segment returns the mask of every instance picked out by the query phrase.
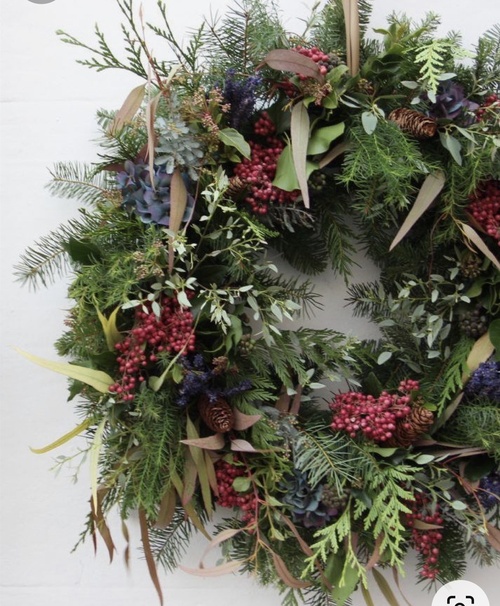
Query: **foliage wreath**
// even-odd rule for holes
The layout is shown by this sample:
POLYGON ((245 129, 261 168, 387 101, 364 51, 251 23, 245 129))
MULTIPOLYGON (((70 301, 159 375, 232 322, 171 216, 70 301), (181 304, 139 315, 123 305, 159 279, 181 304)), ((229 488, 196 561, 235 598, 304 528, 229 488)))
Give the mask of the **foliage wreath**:
POLYGON ((261 0, 245 0, 216 22, 205 22, 184 48, 175 41, 161 0, 158 4, 163 24, 138 27, 131 0, 116 0, 124 18, 125 60, 119 59, 98 27, 96 48, 60 31, 62 40, 91 52, 83 64, 95 69, 127 69, 143 79, 117 111, 99 111, 102 152, 93 166, 59 163, 54 169, 51 192, 86 203, 78 218, 50 234, 26 252, 16 271, 22 281, 42 285, 70 268, 74 277, 68 291, 74 302, 56 349, 70 364, 25 356, 70 378, 70 393, 83 420, 74 430, 38 452, 46 452, 79 434, 87 435, 92 472, 91 510, 82 538, 100 533, 111 555, 115 549, 105 516, 116 505, 123 520, 138 510, 143 547, 152 578, 162 601, 156 564, 175 570, 194 530, 207 535, 213 546, 222 546, 223 564, 190 572, 208 575, 247 570, 282 590, 283 604, 343 604, 358 586, 370 604, 366 574, 377 565, 403 571, 406 551, 416 549, 420 576, 431 584, 453 580, 463 573, 466 556, 491 565, 500 550, 500 359, 500 265, 494 252, 500 242, 500 29, 496 26, 479 39, 474 56, 462 49, 459 35, 436 36, 437 16, 430 13, 420 24, 393 14, 377 41, 367 37, 369 2, 331 0, 313 12, 303 35, 287 34, 274 7, 261 0), (363 341, 326 329, 295 328, 299 314, 321 304, 308 280, 282 275, 268 253, 273 248, 301 273, 317 274, 329 267, 345 279, 354 313, 378 324, 380 339, 363 341), (381 273, 371 284, 350 282, 353 254, 363 249, 381 273), (168 62, 151 55, 143 29, 167 42, 176 59, 168 62), (204 527, 218 505, 225 513, 212 539, 204 527))

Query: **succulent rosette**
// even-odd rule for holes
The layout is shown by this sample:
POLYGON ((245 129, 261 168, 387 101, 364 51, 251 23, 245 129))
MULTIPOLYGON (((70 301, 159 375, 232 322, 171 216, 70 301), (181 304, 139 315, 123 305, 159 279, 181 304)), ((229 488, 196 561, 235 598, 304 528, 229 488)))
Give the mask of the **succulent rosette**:
POLYGON ((126 42, 135 41, 124 64, 108 53, 104 33, 96 50, 65 33, 62 38, 91 52, 90 67, 127 69, 141 81, 118 111, 98 114, 103 133, 101 161, 84 169, 63 162, 54 169, 53 193, 79 198, 88 205, 79 218, 29 248, 16 271, 23 281, 44 284, 68 267, 72 306, 56 350, 71 363, 41 362, 70 377, 70 396, 79 398, 80 426, 56 442, 59 446, 81 432, 92 454, 91 507, 83 538, 101 534, 111 554, 115 548, 105 519, 116 507, 125 525, 139 516, 142 545, 160 600, 163 596, 155 567, 177 568, 195 530, 209 537, 208 522, 220 511, 211 547, 222 545, 222 563, 208 571, 204 564, 192 573, 210 575, 242 570, 278 587, 286 604, 341 605, 358 589, 368 596, 374 565, 404 572, 409 549, 418 553, 417 573, 430 584, 458 579, 469 556, 485 566, 497 560, 499 552, 500 366, 500 263, 498 259, 499 128, 498 93, 500 58, 495 28, 480 38, 475 59, 465 64, 458 37, 437 37, 435 15, 418 27, 408 19, 392 15, 380 41, 368 38, 369 3, 330 1, 315 10, 306 38, 289 35, 273 9, 260 0, 244 0, 245 11, 234 10, 184 49, 164 27, 146 26, 182 58, 181 65, 154 56, 139 33, 133 2, 119 0, 126 42), (377 326, 377 338, 364 339, 331 328, 303 327, 303 315, 322 305, 311 278, 329 269, 334 279, 347 284, 347 301, 355 315, 377 326), (362 251, 379 272, 367 283, 351 276, 362 251))

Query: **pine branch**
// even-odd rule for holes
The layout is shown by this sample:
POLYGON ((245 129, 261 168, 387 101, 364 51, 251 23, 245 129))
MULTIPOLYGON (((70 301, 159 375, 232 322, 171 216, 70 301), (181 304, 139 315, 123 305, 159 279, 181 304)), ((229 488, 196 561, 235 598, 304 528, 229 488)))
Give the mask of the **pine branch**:
POLYGON ((267 53, 272 49, 286 45, 286 33, 280 21, 276 7, 272 2, 264 2, 260 0, 242 0, 241 4, 236 3, 235 7, 229 10, 222 20, 215 18, 207 24, 204 41, 204 46, 208 60, 212 70, 222 76, 230 69, 241 74, 251 74, 267 53))
POLYGON ((100 202, 106 201, 116 196, 115 191, 111 187, 111 182, 107 173, 97 173, 95 166, 76 163, 62 162, 56 164, 50 172, 53 180, 46 186, 52 194, 61 197, 71 199, 77 199, 84 204, 94 205, 100 202))
MULTIPOLYGON (((345 21, 342 0, 329 0, 319 14, 313 26, 311 38, 314 43, 324 52, 332 52, 345 54, 346 42, 345 21)), ((371 2, 365 0, 360 0, 358 4, 359 8, 359 17, 361 40, 363 45, 372 10, 371 2)))
POLYGON ((186 553, 192 538, 193 530, 189 521, 186 517, 184 509, 179 507, 175 512, 172 520, 168 527, 161 529, 153 526, 149 530, 149 536, 153 555, 163 568, 171 572, 175 572, 182 558, 186 553))
POLYGON ((335 434, 324 426, 312 426, 307 428, 307 431, 301 432, 294 446, 294 466, 307 475, 309 484, 314 487, 324 481, 333 482, 337 491, 341 493, 346 482, 355 483, 358 469, 358 463, 361 459, 353 448, 352 443, 340 433, 335 434))
POLYGON ((450 402, 451 398, 461 390, 463 386, 462 378, 467 368, 467 359, 472 346, 472 340, 463 336, 455 345, 449 359, 447 360, 443 370, 442 376, 430 390, 430 393, 436 395, 431 399, 437 406, 438 416, 450 402))
POLYGON ((62 225, 56 230, 43 237, 33 246, 28 248, 21 257, 19 263, 14 267, 17 278, 20 282, 34 288, 39 285, 46 286, 65 274, 70 269, 70 261, 67 251, 67 242, 72 239, 80 240, 97 228, 99 224, 99 218, 83 213, 80 221, 74 219, 69 221, 67 225, 62 225))

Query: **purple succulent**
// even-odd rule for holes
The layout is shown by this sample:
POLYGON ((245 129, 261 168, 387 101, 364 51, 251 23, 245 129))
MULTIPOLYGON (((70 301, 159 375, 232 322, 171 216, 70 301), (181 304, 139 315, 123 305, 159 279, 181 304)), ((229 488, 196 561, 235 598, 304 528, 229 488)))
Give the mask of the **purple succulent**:
POLYGON ((428 116, 438 119, 446 119, 453 120, 459 117, 463 117, 465 122, 468 123, 475 121, 475 116, 471 116, 473 112, 478 109, 479 105, 469 100, 465 97, 464 90, 461 85, 449 80, 439 86, 436 96, 436 101, 430 107, 428 111, 428 116))
POLYGON ((313 487, 309 484, 306 475, 295 468, 293 475, 288 475, 281 484, 280 488, 287 492, 282 500, 292 507, 292 515, 294 522, 298 522, 302 524, 307 528, 318 528, 323 526, 340 513, 338 507, 331 507, 322 500, 324 486, 320 485, 313 487))
MULTIPOLYGON (((171 201, 170 194, 170 187, 172 175, 167 173, 164 167, 155 166, 153 178, 151 178, 150 167, 143 163, 135 163, 131 161, 126 161, 124 166, 125 170, 117 174, 118 187, 122 194, 123 198, 122 206, 129 211, 137 214, 143 223, 151 223, 167 227, 169 226, 171 201)), ((188 220, 194 206, 194 198, 188 194, 188 200, 183 220, 188 220)))

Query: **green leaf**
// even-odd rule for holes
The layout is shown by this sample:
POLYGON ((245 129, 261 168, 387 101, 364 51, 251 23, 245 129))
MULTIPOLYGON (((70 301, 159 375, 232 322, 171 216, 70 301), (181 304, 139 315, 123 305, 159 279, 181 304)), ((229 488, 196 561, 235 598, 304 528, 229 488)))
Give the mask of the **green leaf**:
MULTIPOLYGON (((284 190, 285 191, 293 191, 299 189, 299 183, 296 174, 292 156, 292 147, 288 144, 281 153, 278 159, 276 173, 275 177, 272 183, 274 186, 284 190)), ((318 169, 318 165, 310 161, 307 161, 306 166, 307 176, 309 176, 313 171, 318 169)))
POLYGON ((492 321, 489 327, 488 332, 489 338, 492 344, 495 348, 497 352, 500 352, 500 319, 495 319, 497 320, 492 321))
POLYGON ((464 474, 466 478, 472 481, 478 481, 482 478, 487 475, 495 469, 496 465, 494 459, 487 457, 473 457, 467 464, 464 471, 464 474))
POLYGON ((106 373, 94 369, 72 364, 51 361, 34 355, 15 347, 16 351, 32 362, 55 372, 89 385, 101 393, 108 393, 110 386, 114 384, 114 379, 106 373))
POLYGON ((382 365, 383 364, 391 358, 393 354, 389 351, 384 351, 386 352, 382 352, 378 357, 377 362, 378 365, 382 365))
POLYGON ((245 158, 250 158, 251 154, 250 146, 244 138, 236 129, 232 128, 225 128, 218 131, 218 136, 222 143, 228 146, 233 147, 239 151, 245 158))
POLYGON ((428 454, 420 454, 415 460, 416 463, 420 465, 425 465, 429 463, 435 459, 436 458, 432 455, 428 454))
POLYGON ((341 122, 333 125, 316 129, 313 133, 309 141, 307 151, 308 155, 314 155, 323 153, 328 151, 332 142, 343 134, 345 130, 345 123, 341 122))
POLYGON ((181 307, 183 307, 188 308, 192 306, 191 303, 188 298, 186 292, 182 290, 177 293, 177 300, 181 307))
POLYGON ((383 447, 374 446, 366 448, 368 451, 379 455, 385 458, 387 458, 393 456, 397 450, 397 448, 395 447, 383 447))
POLYGON ((451 503, 452 508, 458 511, 463 511, 467 509, 468 507, 464 502, 457 500, 453 501, 451 503))
POLYGON ((188 414, 186 421, 186 432, 188 439, 191 443, 188 447, 197 471, 201 489, 202 497, 205 509, 209 516, 213 513, 212 494, 205 459, 202 448, 192 445, 193 440, 199 440, 200 437, 188 414))
POLYGON ((102 260, 102 253, 99 247, 92 243, 81 240, 77 240, 76 238, 70 237, 64 246, 64 248, 74 262, 84 265, 92 265, 102 260))
POLYGON ((448 150, 455 161, 458 165, 462 166, 461 147, 462 149, 461 143, 454 137, 447 132, 439 132, 440 139, 442 144, 444 148, 448 150))
POLYGON ((338 583, 333 589, 331 594, 333 598, 338 606, 343 606, 354 591, 360 579, 360 574, 358 569, 350 565, 347 560, 343 569, 341 583, 338 583))
POLYGON ((246 492, 250 489, 251 485, 251 483, 250 478, 246 477, 236 477, 233 481, 232 486, 236 492, 246 492))
POLYGON ((404 238, 418 220, 430 206, 442 190, 446 181, 445 174, 440 171, 428 175, 425 180, 410 211, 390 246, 389 250, 391 250, 404 238))
POLYGON ((120 306, 115 308, 107 319, 96 305, 96 310, 104 333, 107 345, 109 351, 114 352, 115 350, 115 345, 122 340, 122 335, 118 330, 116 321, 120 306))
POLYGON ((370 136, 376 129, 378 123, 378 119, 377 115, 372 112, 364 111, 361 116, 362 124, 365 131, 370 136))
POLYGON ((377 570, 373 567, 372 572, 376 582, 381 592, 391 606, 400 606, 388 582, 382 574, 377 570))
POLYGON ((92 424, 92 419, 87 419, 84 421, 69 432, 65 434, 53 442, 44 447, 38 448, 34 448, 30 447, 31 451, 36 454, 44 454, 66 443, 78 435, 92 424))
POLYGON ((290 128, 292 148, 292 155, 295 171, 304 202, 304 207, 309 208, 309 196, 307 180, 307 152, 309 140, 310 122, 308 112, 304 104, 300 102, 293 107, 291 114, 291 128, 290 128))

